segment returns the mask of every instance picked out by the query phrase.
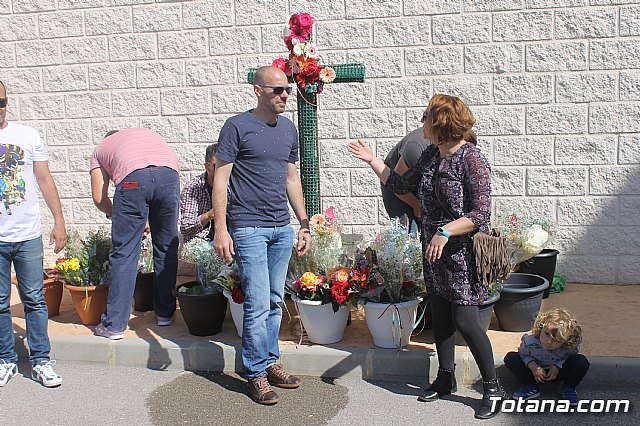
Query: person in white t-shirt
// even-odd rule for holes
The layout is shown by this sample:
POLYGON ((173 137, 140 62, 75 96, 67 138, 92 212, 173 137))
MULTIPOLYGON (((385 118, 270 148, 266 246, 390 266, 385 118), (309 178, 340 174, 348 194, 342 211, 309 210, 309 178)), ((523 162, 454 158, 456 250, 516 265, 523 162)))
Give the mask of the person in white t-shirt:
POLYGON ((56 222, 50 234, 49 244, 55 244, 54 251, 58 254, 66 244, 66 229, 57 188, 49 170, 45 146, 37 130, 29 126, 6 121, 7 97, 5 85, 0 81, 0 316, 0 386, 4 386, 17 372, 17 355, 15 351, 10 305, 11 283, 10 270, 12 262, 17 276, 19 294, 24 307, 32 378, 47 387, 56 387, 62 383, 62 378, 52 369, 56 361, 49 359, 50 343, 47 331, 48 313, 43 294, 43 249, 40 207, 36 189, 36 183, 56 222))

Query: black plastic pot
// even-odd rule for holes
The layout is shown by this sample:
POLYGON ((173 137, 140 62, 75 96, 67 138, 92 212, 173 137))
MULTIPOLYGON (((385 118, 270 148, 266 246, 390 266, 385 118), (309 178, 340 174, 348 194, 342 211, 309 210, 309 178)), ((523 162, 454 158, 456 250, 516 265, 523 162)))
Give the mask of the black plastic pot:
MULTIPOLYGON (((492 297, 484 301, 482 305, 479 306, 478 315, 479 322, 482 329, 486 332, 489 328, 491 321, 493 313, 495 303, 500 299, 500 293, 495 293, 492 297)), ((462 336, 456 331, 456 345, 467 346, 466 342, 462 336)))
POLYGON ((494 310, 501 329, 507 331, 526 331, 530 330, 537 315, 540 309, 543 291, 549 287, 549 283, 544 277, 536 275, 521 273, 512 273, 506 281, 500 294, 500 299, 494 304, 494 310))
MULTIPOLYGON (((535 256, 530 260, 526 262, 523 262, 517 272, 543 276, 551 285, 555 273, 557 258, 559 251, 555 249, 543 249, 542 252, 535 256)), ((542 298, 546 298, 549 297, 551 286, 544 290, 542 298)))
POLYGON ((147 273, 137 273, 135 288, 133 297, 134 301, 134 311, 144 312, 153 310, 153 291, 155 279, 155 272, 151 272, 147 273))
POLYGON ((197 281, 192 281, 183 284, 173 289, 173 294, 177 297, 181 312, 187 326, 190 334, 197 336, 207 336, 216 334, 220 332, 226 315, 227 305, 227 299, 222 293, 193 295, 178 292, 181 287, 185 287, 189 288, 199 285, 197 281))

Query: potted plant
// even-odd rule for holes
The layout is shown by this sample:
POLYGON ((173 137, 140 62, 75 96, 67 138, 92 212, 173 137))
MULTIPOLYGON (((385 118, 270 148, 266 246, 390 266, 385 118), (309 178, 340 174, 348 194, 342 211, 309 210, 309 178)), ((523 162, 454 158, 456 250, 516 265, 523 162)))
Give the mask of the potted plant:
POLYGON ((287 292, 292 295, 293 300, 300 315, 301 325, 307 332, 308 337, 311 342, 321 344, 335 343, 342 340, 349 316, 350 310, 348 304, 351 298, 351 293, 349 281, 349 269, 340 266, 343 250, 340 232, 340 227, 333 207, 329 207, 324 214, 315 214, 310 221, 310 230, 313 240, 313 244, 305 256, 301 257, 297 256, 295 245, 293 248, 288 277, 285 287, 287 292))
POLYGON ((151 235, 146 231, 141 242, 141 247, 135 286, 133 298, 134 300, 134 310, 144 312, 153 310, 153 292, 155 280, 153 257, 153 249, 151 235))
POLYGON ((245 295, 241 285, 241 277, 236 264, 234 262, 230 265, 223 265, 218 275, 213 282, 221 287, 223 294, 228 300, 232 317, 238 336, 242 338, 244 311, 243 302, 244 304, 245 295))
POLYGON ((106 310, 108 291, 107 283, 108 279, 109 255, 111 248, 111 240, 105 229, 101 229, 96 232, 90 232, 86 239, 81 238, 76 230, 68 236, 65 251, 66 258, 59 258, 51 274, 65 282, 65 287, 70 291, 75 310, 84 325, 96 325, 100 323, 102 313, 106 310))
MULTIPOLYGON (((549 282, 542 276, 519 273, 511 273, 502 286, 500 298, 495 304, 494 309, 501 329, 508 331, 526 331, 530 329, 541 305, 543 292, 549 286, 549 282)), ((507 252, 510 258, 511 265, 515 266, 530 259, 541 252, 550 241, 554 231, 554 225, 545 218, 531 217, 522 213, 513 212, 496 218, 497 224, 496 228, 506 237, 507 252)))
POLYGON ((214 284, 215 278, 219 275, 224 263, 216 254, 211 242, 200 238, 194 238, 181 246, 181 257, 184 261, 195 264, 197 279, 177 286, 173 291, 178 300, 180 310, 191 335, 204 336, 217 334, 221 331, 223 322, 226 314, 227 300, 224 296, 220 287, 214 284))
POLYGON ((60 308, 63 292, 64 283, 56 277, 52 275, 52 270, 44 270, 43 275, 43 293, 48 311, 48 319, 59 315, 60 308))
POLYGON ((406 346, 415 327, 418 305, 424 293, 424 281, 422 269, 422 255, 421 246, 417 233, 410 233, 395 219, 389 227, 380 232, 375 238, 372 244, 358 255, 357 262, 354 269, 359 272, 358 279, 354 279, 354 288, 358 293, 358 299, 364 306, 366 321, 376 346, 387 348, 398 348, 406 346))

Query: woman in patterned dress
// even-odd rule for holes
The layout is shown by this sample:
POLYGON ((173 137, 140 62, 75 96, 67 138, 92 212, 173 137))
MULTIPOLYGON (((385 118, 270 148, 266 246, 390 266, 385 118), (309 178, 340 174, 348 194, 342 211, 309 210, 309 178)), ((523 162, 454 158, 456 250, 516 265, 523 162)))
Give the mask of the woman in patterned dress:
POLYGON ((472 234, 476 232, 488 233, 491 208, 491 183, 489 162, 478 148, 464 140, 464 134, 474 125, 475 120, 467 105, 457 97, 439 94, 433 96, 422 118, 424 137, 433 141, 414 167, 401 176, 392 171, 373 155, 371 148, 362 140, 349 143, 349 150, 353 156, 368 163, 386 187, 395 193, 404 194, 417 188, 421 206, 421 238, 424 257, 423 270, 433 316, 433 325, 439 364, 438 376, 419 398, 420 401, 433 401, 457 390, 454 372, 455 342, 456 330, 464 337, 479 367, 483 380, 484 397, 475 418, 489 418, 498 413, 496 406, 493 411, 491 397, 503 399, 504 393, 497 379, 491 343, 478 320, 478 307, 485 299, 487 288, 479 284, 472 249, 472 234))

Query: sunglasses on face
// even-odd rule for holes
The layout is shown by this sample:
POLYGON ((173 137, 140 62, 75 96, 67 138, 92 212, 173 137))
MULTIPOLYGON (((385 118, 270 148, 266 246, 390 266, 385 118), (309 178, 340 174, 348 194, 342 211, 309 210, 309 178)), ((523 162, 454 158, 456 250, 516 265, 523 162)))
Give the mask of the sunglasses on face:
POLYGON ((421 123, 423 123, 428 119, 429 115, 427 111, 426 110, 423 114, 423 115, 420 120, 421 123))
POLYGON ((292 90, 292 86, 276 86, 264 85, 260 85, 261 88, 271 88, 273 93, 276 95, 281 95, 286 90, 287 94, 291 94, 292 90))
POLYGON ((0 108, 2 108, 6 107, 7 103, 7 99, 6 97, 4 98, 0 98, 0 108))

